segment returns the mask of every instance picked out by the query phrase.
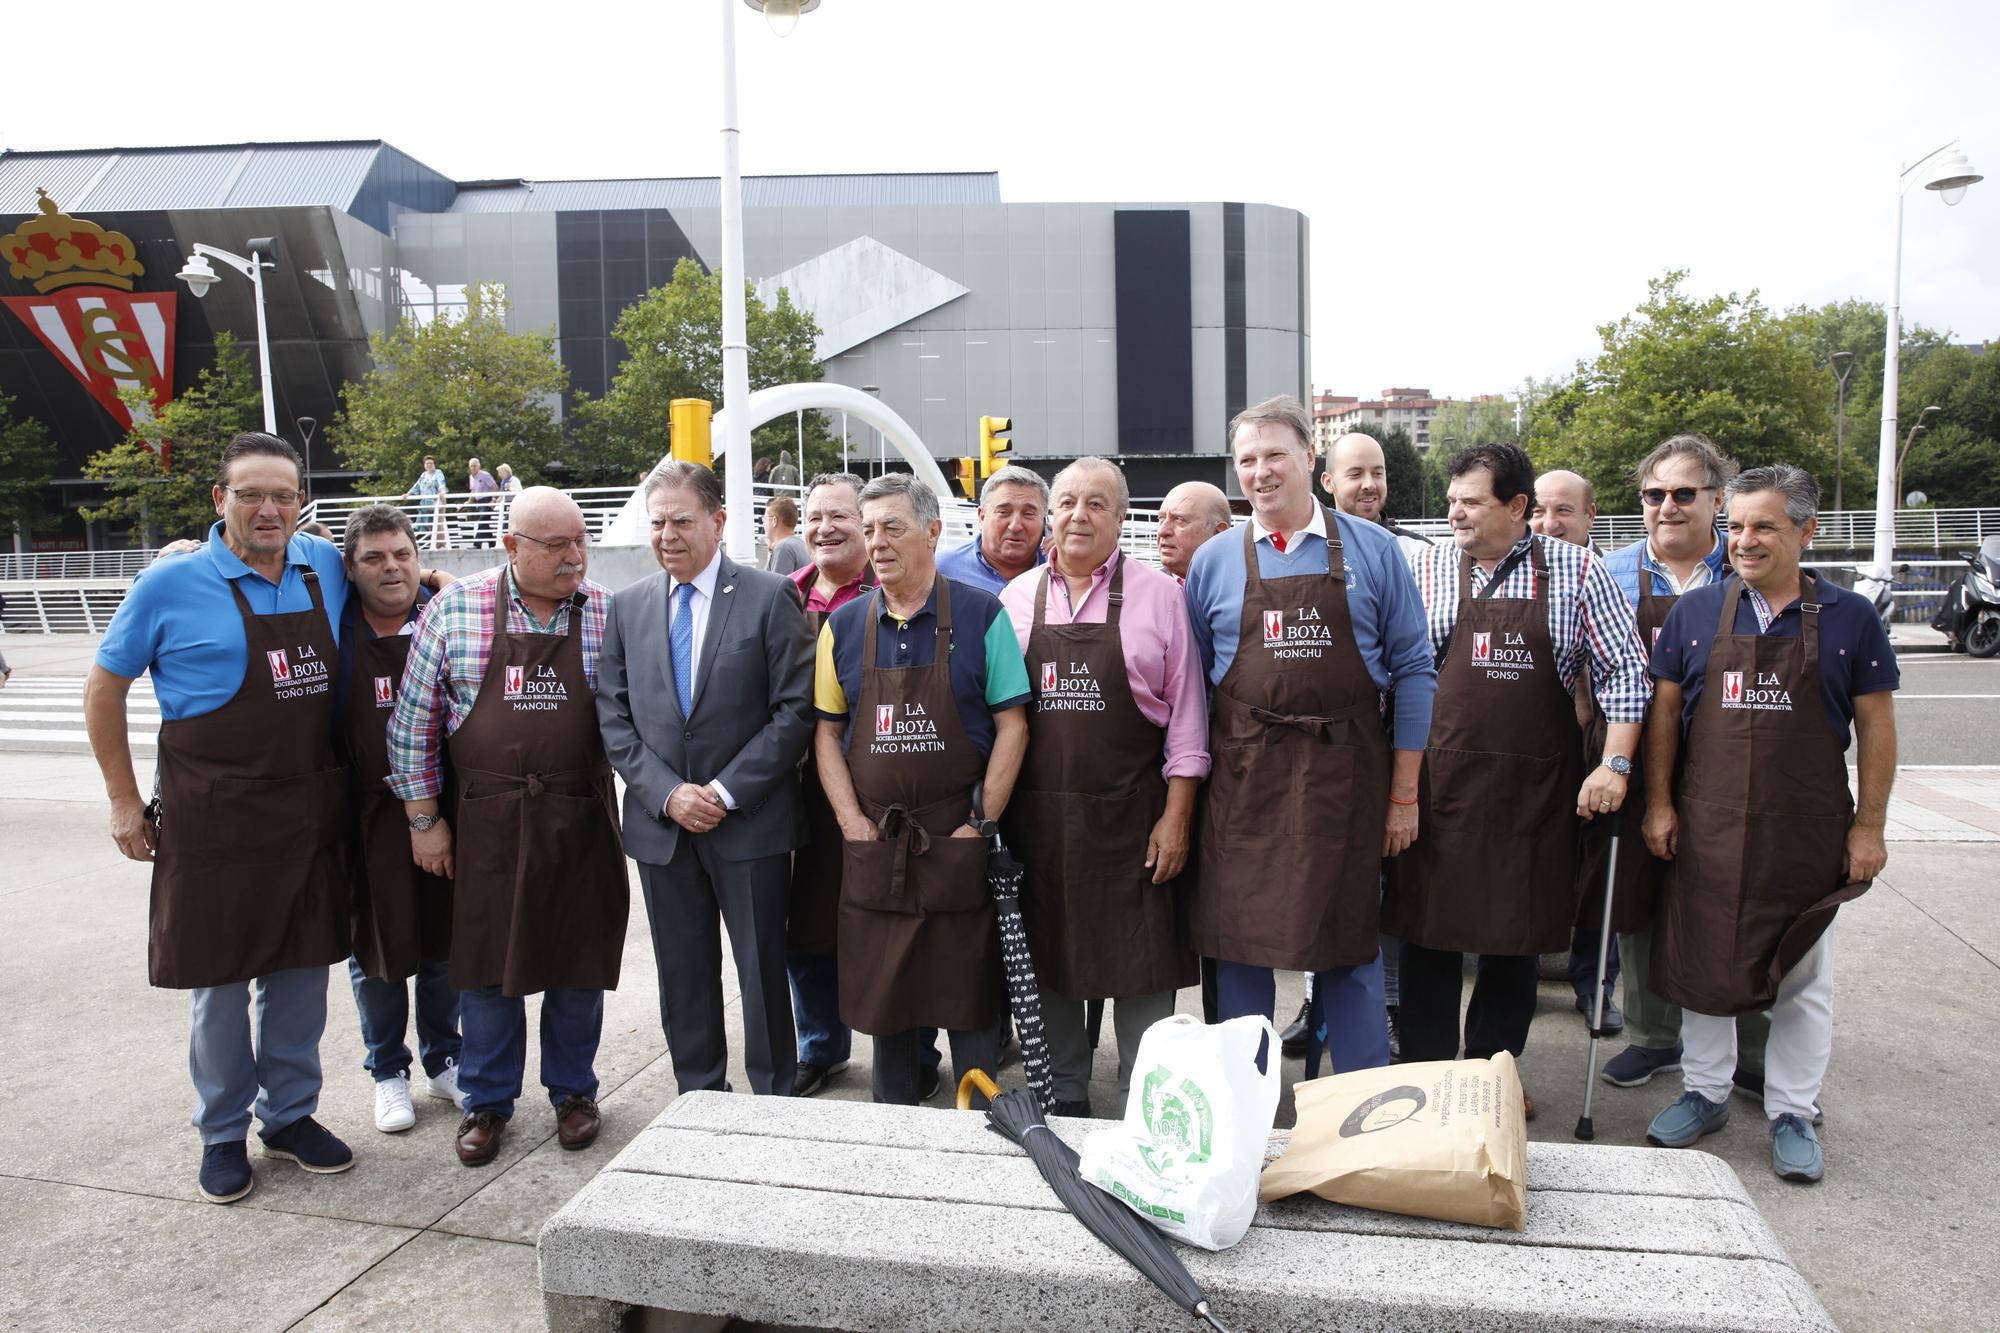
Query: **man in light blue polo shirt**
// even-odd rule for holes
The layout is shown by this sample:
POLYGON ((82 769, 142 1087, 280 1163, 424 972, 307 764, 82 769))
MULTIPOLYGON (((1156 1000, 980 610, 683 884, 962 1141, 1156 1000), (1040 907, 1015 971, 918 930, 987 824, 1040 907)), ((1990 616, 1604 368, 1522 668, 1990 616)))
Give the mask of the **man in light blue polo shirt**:
POLYGON ((1048 509, 1049 486, 1036 472, 1012 463, 994 472, 982 485, 978 510, 978 528, 972 541, 938 555, 936 571, 952 581, 981 589, 997 597, 1009 581, 1044 561, 1043 545, 1048 509))
POLYGON ((255 1104, 265 1156, 295 1161, 310 1172, 334 1173, 352 1166, 352 1151, 313 1119, 321 1083, 318 1044, 324 1026, 329 965, 347 956, 346 776, 332 744, 333 684, 348 584, 339 550, 319 537, 293 534, 300 503, 299 456, 283 439, 254 431, 237 436, 225 450, 213 495, 219 519, 202 549, 160 561, 135 582, 100 647, 86 685, 85 718, 111 803, 111 833, 125 856, 153 864, 148 974, 155 985, 192 991, 190 1069, 199 1099, 194 1120, 205 1144, 198 1185, 204 1198, 223 1204, 245 1196, 254 1185, 245 1143, 255 1104), (150 671, 162 713, 156 804, 143 802, 128 743, 127 694, 134 678, 150 671))

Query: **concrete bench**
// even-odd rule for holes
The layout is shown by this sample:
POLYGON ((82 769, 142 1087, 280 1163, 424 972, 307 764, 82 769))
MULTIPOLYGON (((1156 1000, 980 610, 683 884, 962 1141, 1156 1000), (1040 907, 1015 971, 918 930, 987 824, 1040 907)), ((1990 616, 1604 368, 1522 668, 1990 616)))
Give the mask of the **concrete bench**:
MULTIPOLYGON (((994 1329, 1151 1330, 1189 1323, 1176 1307, 1064 1211, 1029 1159, 972 1113, 697 1092, 679 1098, 543 1226, 538 1249, 548 1326, 560 1333, 717 1329, 731 1318, 783 1326, 861 1330, 994 1329)), ((1700 1151, 1531 1143, 1527 1231, 1517 1233, 1398 1217, 1297 1197, 1263 1208, 1246 1239, 1222 1254, 1178 1249, 1221 1321, 1238 1331, 1440 1328, 1830 1330, 1835 1327, 1725 1162, 1700 1151)), ((1075 1145, 1099 1122, 1059 1119, 1052 1126, 1075 1145)))

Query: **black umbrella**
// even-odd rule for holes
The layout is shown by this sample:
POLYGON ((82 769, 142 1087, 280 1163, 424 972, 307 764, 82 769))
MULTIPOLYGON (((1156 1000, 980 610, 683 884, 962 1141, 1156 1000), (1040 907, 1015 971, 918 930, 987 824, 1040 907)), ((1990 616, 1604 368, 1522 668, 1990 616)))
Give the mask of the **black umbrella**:
POLYGON ((1158 1230, 1127 1206, 1082 1179, 1077 1170, 1079 1155, 1048 1128, 1042 1112, 1024 1091, 1016 1089, 994 1096, 986 1113, 992 1127, 1026 1150, 1065 1207, 1091 1232, 1129 1262, 1186 1311, 1220 1333, 1229 1333, 1210 1311, 1205 1294, 1158 1230))
MULTIPOLYGON (((1020 910, 1019 897, 1025 871, 1006 849, 996 826, 984 819, 983 783, 974 785, 971 804, 975 826, 989 829, 992 836, 987 858, 987 878, 995 903, 1004 972, 1026 1077, 1043 1111, 1054 1111, 1055 1097, 1050 1061, 1042 1023, 1039 988, 1020 910)), ((960 1079, 960 1105, 963 1110, 971 1081, 969 1073, 960 1079)))

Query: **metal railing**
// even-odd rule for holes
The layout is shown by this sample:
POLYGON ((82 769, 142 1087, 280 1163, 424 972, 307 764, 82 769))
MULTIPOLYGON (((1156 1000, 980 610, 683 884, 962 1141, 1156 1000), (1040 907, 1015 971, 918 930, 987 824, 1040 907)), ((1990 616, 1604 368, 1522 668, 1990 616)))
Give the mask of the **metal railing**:
POLYGON ((157 553, 153 549, 134 550, 61 551, 0 554, 0 582, 36 579, 66 579, 132 578, 151 563, 157 553))

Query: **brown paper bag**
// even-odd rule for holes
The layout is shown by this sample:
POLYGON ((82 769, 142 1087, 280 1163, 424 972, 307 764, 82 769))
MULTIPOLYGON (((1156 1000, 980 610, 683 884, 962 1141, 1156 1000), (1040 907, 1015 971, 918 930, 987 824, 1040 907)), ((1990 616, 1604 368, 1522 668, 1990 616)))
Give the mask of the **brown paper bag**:
POLYGON ((1525 1121, 1521 1086, 1512 1056, 1503 1050, 1490 1059, 1406 1064, 1342 1074, 1295 1085, 1296 1125, 1286 1152, 1263 1171, 1259 1196, 1264 1202, 1307 1191, 1332 1201, 1406 1215, 1522 1230, 1526 1214, 1525 1121))

